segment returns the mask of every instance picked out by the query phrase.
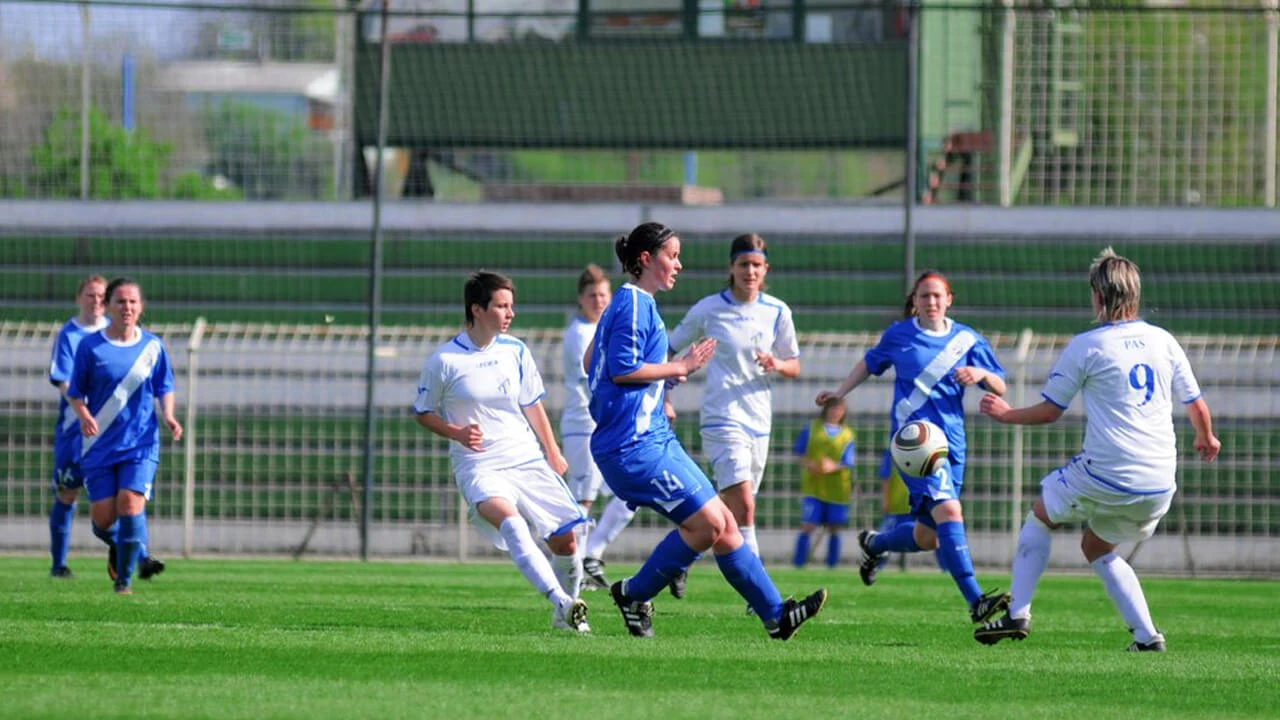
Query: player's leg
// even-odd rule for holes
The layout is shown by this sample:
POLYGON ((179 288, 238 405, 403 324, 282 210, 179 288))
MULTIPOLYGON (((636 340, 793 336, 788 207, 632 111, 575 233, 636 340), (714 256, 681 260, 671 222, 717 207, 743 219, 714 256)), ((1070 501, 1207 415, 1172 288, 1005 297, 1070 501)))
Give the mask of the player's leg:
POLYGON ((624 500, 615 496, 607 504, 596 527, 588 538, 584 551, 584 572, 606 588, 610 584, 604 572, 605 563, 603 559, 605 551, 631 522, 636 513, 624 500))
POLYGON ((801 499, 801 528, 797 536, 793 557, 793 565, 799 569, 807 563, 811 550, 812 534, 821 520, 821 502, 816 497, 806 496, 801 499))
POLYGON ((116 511, 119 525, 117 539, 116 592, 129 592, 132 577, 148 537, 146 502, 150 497, 158 465, 157 461, 148 459, 137 459, 118 464, 116 468, 118 487, 116 498, 116 511))
POLYGON ((850 508, 848 504, 836 503, 824 503, 824 515, 823 519, 827 528, 828 534, 826 563, 829 568, 834 568, 838 566, 841 553, 841 531, 847 526, 850 508))
POLYGON ((58 578, 70 578, 74 576, 67 565, 76 504, 83 482, 78 464, 60 460, 55 453, 55 465, 53 473, 53 490, 54 497, 49 516, 51 564, 50 576, 58 578))
POLYGON ((578 598, 583 578, 581 553, 577 541, 577 529, 588 522, 588 518, 562 478, 545 461, 536 461, 511 471, 519 474, 514 483, 518 486, 517 512, 526 519, 531 531, 544 540, 551 552, 550 565, 561 589, 571 600, 570 604, 558 603, 553 613, 553 628, 588 633, 586 605, 578 598))
POLYGON ((1173 495, 1171 491, 1165 494, 1141 497, 1138 501, 1119 506, 1100 506, 1094 509, 1082 539, 1081 548, 1086 558, 1102 580, 1107 592, 1121 616, 1133 633, 1134 641, 1129 649, 1135 651, 1164 650, 1164 638, 1155 626, 1140 582, 1133 568, 1120 556, 1114 552, 1118 542, 1136 542, 1151 537, 1162 517, 1167 513, 1173 495))

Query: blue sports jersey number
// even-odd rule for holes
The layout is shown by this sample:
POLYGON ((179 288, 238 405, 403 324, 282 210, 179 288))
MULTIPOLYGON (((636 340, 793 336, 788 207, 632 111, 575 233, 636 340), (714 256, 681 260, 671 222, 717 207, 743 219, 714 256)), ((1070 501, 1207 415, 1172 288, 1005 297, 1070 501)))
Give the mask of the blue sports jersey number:
POLYGON ((1141 407, 1148 403, 1152 398, 1155 390, 1154 375, 1154 371, 1150 365, 1140 363, 1133 366, 1129 373, 1129 383, 1132 388, 1144 393, 1144 399, 1136 406, 1141 407))
POLYGON ((653 478, 649 481, 664 497, 669 499, 676 493, 684 489, 684 484, 678 477, 664 469, 660 478, 653 478))

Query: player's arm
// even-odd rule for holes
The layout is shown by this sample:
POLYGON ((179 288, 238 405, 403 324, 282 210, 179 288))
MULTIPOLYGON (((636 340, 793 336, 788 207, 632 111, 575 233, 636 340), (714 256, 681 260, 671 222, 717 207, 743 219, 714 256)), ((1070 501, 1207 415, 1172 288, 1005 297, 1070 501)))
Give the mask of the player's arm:
POLYGON ((542 402, 540 400, 522 409, 524 414, 544 450, 548 463, 557 474, 563 474, 568 470, 568 465, 555 438, 553 430, 542 402))
POLYGON ((1048 400, 1043 401, 1035 405, 1022 408, 1014 409, 1001 397, 993 393, 987 393, 980 402, 980 411, 998 421, 1007 424, 1030 425, 1048 424, 1056 421, 1063 415, 1064 409, 1048 400))
POLYGON ((176 418, 175 411, 175 395, 172 391, 163 394, 159 399, 162 418, 165 424, 169 429, 175 442, 181 439, 183 432, 183 428, 176 418))
POLYGON ((479 423, 474 423, 464 426, 451 424, 438 414, 430 411, 414 414, 415 421, 421 426, 441 437, 458 443, 475 452, 483 452, 483 435, 479 423))
POLYGON ((644 384, 671 379, 684 382, 690 374, 705 366, 714 353, 717 343, 714 338, 705 338, 693 344, 685 355, 677 359, 662 363, 645 363, 630 373, 615 376, 611 379, 618 384, 644 384))
POLYGON ((68 397, 68 401, 73 411, 79 419, 81 426, 82 435, 88 437, 97 436, 99 429, 95 419, 82 398, 74 397, 68 397))
POLYGON ((996 395, 1004 395, 1007 390, 1007 385, 1004 379, 998 373, 976 366, 958 367, 954 373, 957 380, 965 385, 977 385, 996 395))
POLYGON ((1215 460, 1219 453, 1222 444, 1213 432, 1211 413, 1207 404, 1202 397, 1187 405, 1188 416, 1196 434, 1194 442, 1194 446, 1204 460, 1211 462, 1215 460))
POLYGON ((793 379, 799 376, 801 367, 799 357, 795 357, 781 360, 768 353, 762 352, 756 352, 756 361, 760 368, 766 372, 775 372, 788 379, 793 379))
POLYGON ((844 380, 834 391, 825 390, 818 393, 814 403, 820 406, 830 400, 842 398, 854 389, 867 380, 870 375, 865 358, 858 361, 844 380))

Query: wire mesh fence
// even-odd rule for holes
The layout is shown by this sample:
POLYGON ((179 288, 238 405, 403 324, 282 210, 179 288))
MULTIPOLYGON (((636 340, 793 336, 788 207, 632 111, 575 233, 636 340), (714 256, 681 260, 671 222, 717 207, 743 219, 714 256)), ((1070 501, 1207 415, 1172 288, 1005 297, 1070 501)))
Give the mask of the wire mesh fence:
MULTIPOLYGON (((359 549, 359 494, 364 452, 365 329, 356 327, 212 323, 194 351, 191 325, 156 326, 179 367, 179 398, 189 426, 182 446, 165 446, 153 505, 153 546, 162 551, 355 554, 359 549)), ((1214 466, 1191 460, 1189 425, 1178 419, 1182 455, 1177 506, 1143 550, 1143 566, 1175 572, 1275 573, 1280 535, 1280 490, 1271 471, 1280 448, 1273 420, 1280 411, 1268 389, 1280 381, 1276 355, 1280 338, 1183 336, 1183 342, 1215 412, 1215 425, 1227 451, 1214 466)), ((495 553, 467 524, 451 480, 445 443, 413 423, 409 411, 421 362, 456 330, 406 327, 382 330, 378 339, 376 470, 370 531, 370 554, 476 557, 495 553)), ((4 471, 1 545, 40 548, 51 471, 50 432, 58 406, 42 374, 58 324, 4 322, 0 326, 4 471)), ((1076 412, 1050 428, 1022 429, 995 425, 972 412, 978 398, 971 395, 965 513, 978 563, 1003 564, 1009 560, 1027 500, 1036 495, 1039 479, 1077 453, 1084 423, 1076 412)), ((775 389, 775 420, 770 459, 756 512, 763 552, 772 563, 787 557, 799 519, 799 466, 790 449, 797 433, 813 419, 813 398, 818 390, 835 385, 876 338, 874 334, 805 333, 801 338, 804 375, 775 389)), ((881 517, 878 466, 887 441, 891 383, 877 380, 850 395, 850 422, 858 434, 852 526, 873 527, 881 517)), ((989 339, 1008 368, 1013 399, 1033 399, 1067 337, 990 334, 989 339)), ((532 349, 548 387, 547 410, 556 418, 566 395, 560 371, 560 330, 531 330, 520 333, 532 349)), ((678 433, 695 458, 705 462, 696 423, 702 386, 697 381, 675 393, 678 433)), ((613 557, 635 559, 647 551, 667 523, 646 510, 610 551, 613 557)), ((76 547, 94 547, 83 521, 76 529, 76 547)))

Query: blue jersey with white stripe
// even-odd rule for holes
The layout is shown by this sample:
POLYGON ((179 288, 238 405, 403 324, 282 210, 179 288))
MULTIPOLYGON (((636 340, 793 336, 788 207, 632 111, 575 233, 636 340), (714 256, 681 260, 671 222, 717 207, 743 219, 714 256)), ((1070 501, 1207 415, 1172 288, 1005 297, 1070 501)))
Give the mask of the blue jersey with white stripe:
MULTIPOLYGON (((60 330, 53 346, 49 372, 49 383, 57 386, 70 381, 76 352, 83 338, 106 327, 110 322, 105 318, 100 318, 98 323, 92 326, 83 326, 73 316, 60 330)), ((81 450, 81 433, 78 419, 64 396, 59 392, 59 410, 55 424, 54 449, 56 464, 60 467, 66 464, 79 462, 81 450)))
POLYGON ((139 329, 139 336, 135 341, 119 342, 109 339, 104 331, 84 337, 77 351, 66 395, 83 400, 99 425, 97 436, 83 438, 82 467, 110 466, 123 457, 159 459, 159 428, 154 401, 175 390, 174 376, 168 354, 160 338, 145 330, 139 329))
POLYGON ((1005 374, 990 345, 982 335, 966 325, 949 320, 945 331, 935 332, 922 329, 915 317, 892 324, 883 334, 877 344, 866 353, 864 360, 870 373, 878 376, 891 366, 895 371, 893 408, 891 414, 891 434, 908 421, 920 419, 927 420, 941 427, 947 435, 951 464, 963 466, 966 454, 963 401, 964 385, 954 378, 953 372, 959 367, 972 366, 994 372, 1003 378, 1005 374))
POLYGON ((618 384, 612 378, 633 373, 645 364, 659 364, 667 361, 668 341, 665 325, 660 317, 654 297, 628 282, 618 289, 599 321, 595 332, 588 381, 591 394, 589 410, 597 425, 591 439, 591 449, 594 456, 620 453, 637 445, 664 443, 675 436, 663 412, 664 381, 659 380, 643 384, 618 384))

